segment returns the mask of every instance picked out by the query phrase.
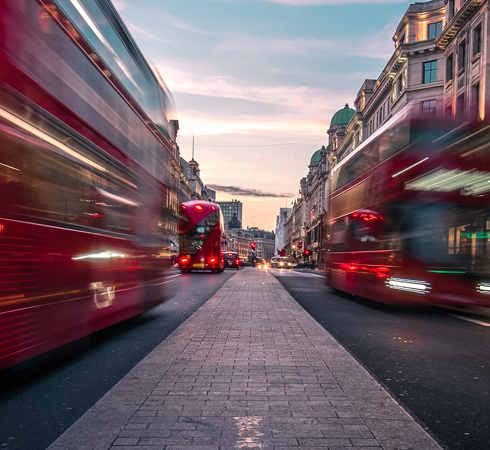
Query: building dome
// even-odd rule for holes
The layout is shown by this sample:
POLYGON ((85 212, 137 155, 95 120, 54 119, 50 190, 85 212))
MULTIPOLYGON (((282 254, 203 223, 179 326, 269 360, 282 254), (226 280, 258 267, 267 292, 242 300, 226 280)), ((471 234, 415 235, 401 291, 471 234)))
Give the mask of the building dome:
POLYGON ((347 125, 355 114, 355 110, 351 108, 350 108, 347 103, 344 108, 336 112, 333 116, 330 123, 330 127, 347 125))
POLYGON ((321 162, 321 153, 323 149, 322 147, 321 149, 317 150, 312 156, 310 161, 310 165, 313 164, 315 164, 321 162))
POLYGON ((228 226, 229 229, 241 229, 241 223, 236 214, 233 214, 232 219, 229 221, 228 226))

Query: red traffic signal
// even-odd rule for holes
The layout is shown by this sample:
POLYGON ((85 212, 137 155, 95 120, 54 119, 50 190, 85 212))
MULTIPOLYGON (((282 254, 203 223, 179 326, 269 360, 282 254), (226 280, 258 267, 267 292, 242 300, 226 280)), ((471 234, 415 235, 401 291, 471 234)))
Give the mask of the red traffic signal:
POLYGON ((310 253, 311 252, 307 249, 305 249, 303 253, 304 253, 305 256, 308 256, 310 253))
POLYGON ((254 249, 256 248, 256 243, 255 242, 251 242, 250 245, 251 248, 254 249))

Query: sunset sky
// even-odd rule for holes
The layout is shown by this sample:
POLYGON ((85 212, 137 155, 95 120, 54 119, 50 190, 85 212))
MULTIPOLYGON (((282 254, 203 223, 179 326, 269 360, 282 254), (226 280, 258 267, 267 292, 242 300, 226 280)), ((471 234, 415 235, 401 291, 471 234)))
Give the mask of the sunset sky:
POLYGON ((280 207, 289 206, 298 195, 300 179, 307 175, 310 158, 315 151, 328 142, 326 132, 333 114, 347 103, 351 106, 362 83, 366 78, 377 78, 394 50, 392 38, 397 25, 411 2, 392 0, 351 1, 341 0, 112 0, 148 61, 157 67, 174 97, 180 126, 178 141, 182 157, 191 160, 193 132, 195 136, 195 159, 199 163, 203 182, 217 191, 217 201, 237 199, 243 203, 243 227, 254 226, 273 231, 280 207))

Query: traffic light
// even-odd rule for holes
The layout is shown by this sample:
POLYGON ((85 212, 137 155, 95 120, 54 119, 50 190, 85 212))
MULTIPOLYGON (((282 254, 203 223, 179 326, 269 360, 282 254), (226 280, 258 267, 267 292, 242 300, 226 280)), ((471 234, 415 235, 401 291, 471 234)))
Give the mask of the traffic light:
POLYGON ((305 256, 308 256, 310 253, 311 252, 307 249, 305 249, 303 253, 304 253, 305 256))
POLYGON ((250 245, 251 249, 253 249, 253 251, 256 247, 256 243, 255 242, 251 242, 250 245))

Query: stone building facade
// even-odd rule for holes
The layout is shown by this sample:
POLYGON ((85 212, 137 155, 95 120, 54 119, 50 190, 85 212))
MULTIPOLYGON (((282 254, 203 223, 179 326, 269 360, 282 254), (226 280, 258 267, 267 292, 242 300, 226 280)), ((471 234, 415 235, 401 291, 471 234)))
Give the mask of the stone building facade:
POLYGON ((489 23, 489 2, 484 0, 447 0, 445 19, 446 25, 436 41, 436 45, 444 52, 446 63, 444 90, 444 115, 467 120, 481 120, 488 116, 490 107, 490 91, 489 87, 490 75, 487 67, 490 60, 490 48, 488 44, 490 36, 489 23))
POLYGON ((358 92, 354 103, 356 111, 344 129, 329 131, 333 154, 330 158, 339 161, 355 150, 358 146, 377 131, 392 117, 408 105, 412 105, 414 112, 419 115, 442 116, 444 111, 444 91, 445 59, 443 51, 436 45, 436 40, 443 30, 445 21, 445 0, 434 0, 428 2, 411 4, 398 25, 393 37, 395 50, 378 79, 366 79, 358 92))

